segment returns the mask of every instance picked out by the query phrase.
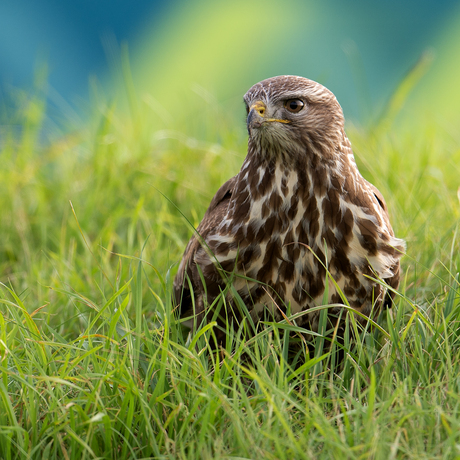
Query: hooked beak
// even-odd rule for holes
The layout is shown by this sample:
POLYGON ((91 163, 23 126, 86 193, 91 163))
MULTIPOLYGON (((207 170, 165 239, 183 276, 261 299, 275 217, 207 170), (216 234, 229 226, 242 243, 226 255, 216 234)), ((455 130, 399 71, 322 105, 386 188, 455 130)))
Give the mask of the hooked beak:
POLYGON ((267 118, 266 115, 267 109, 265 104, 261 101, 257 101, 257 102, 253 104, 250 108, 249 113, 247 119, 247 128, 249 133, 254 128, 259 128, 262 124, 270 122, 277 122, 286 124, 291 122, 288 120, 279 119, 271 118, 267 118))

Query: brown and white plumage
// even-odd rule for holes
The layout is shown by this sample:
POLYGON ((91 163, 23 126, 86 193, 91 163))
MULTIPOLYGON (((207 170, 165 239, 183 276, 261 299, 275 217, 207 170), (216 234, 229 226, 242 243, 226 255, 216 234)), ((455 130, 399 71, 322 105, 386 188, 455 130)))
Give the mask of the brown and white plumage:
MULTIPOLYGON (((301 312, 324 303, 326 267, 352 307, 368 316, 379 312, 383 304, 390 301, 385 288, 368 277, 379 277, 395 290, 399 284, 399 260, 405 248, 404 241, 394 237, 385 202, 380 192, 359 174, 344 127, 344 120, 341 108, 332 92, 316 82, 297 76, 279 76, 257 83, 244 96, 248 114, 247 125, 249 134, 248 153, 239 173, 219 189, 186 249, 174 282, 175 298, 183 316, 196 315, 199 324, 230 279, 254 319, 261 318, 266 307, 279 319, 289 304, 291 313, 301 312)), ((301 316, 297 322, 313 330, 318 329, 318 310, 301 316)), ((334 283, 328 281, 327 300, 330 305, 343 303, 334 283)), ((233 308, 233 315, 238 316, 231 293, 227 293, 227 308, 233 308)), ((337 315, 340 306, 330 310, 337 315)), ((219 318, 225 322, 225 314, 219 318)))

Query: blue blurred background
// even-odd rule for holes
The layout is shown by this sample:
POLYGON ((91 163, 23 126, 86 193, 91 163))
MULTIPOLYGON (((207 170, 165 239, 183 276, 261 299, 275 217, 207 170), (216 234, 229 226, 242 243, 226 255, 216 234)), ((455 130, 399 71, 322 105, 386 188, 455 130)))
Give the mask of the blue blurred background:
POLYGON ((258 80, 279 74, 298 74, 320 81, 336 94, 348 118, 363 123, 377 113, 397 85, 427 49, 433 49, 435 58, 414 97, 414 111, 432 111, 432 102, 450 107, 444 114, 458 114, 456 102, 460 102, 458 83, 460 63, 460 4, 458 0, 388 0, 384 2, 364 0, 261 1, 236 0, 232 2, 201 0, 189 1, 139 0, 132 2, 118 0, 40 0, 1 0, 0 5, 0 97, 5 98, 12 88, 28 88, 33 86, 34 74, 41 65, 47 65, 48 95, 51 100, 64 102, 78 111, 85 107, 93 84, 102 89, 108 97, 117 92, 117 85, 125 83, 128 55, 133 88, 141 96, 147 94, 160 111, 181 101, 184 106, 191 101, 190 93, 212 98, 223 104, 240 104, 243 93, 258 80))

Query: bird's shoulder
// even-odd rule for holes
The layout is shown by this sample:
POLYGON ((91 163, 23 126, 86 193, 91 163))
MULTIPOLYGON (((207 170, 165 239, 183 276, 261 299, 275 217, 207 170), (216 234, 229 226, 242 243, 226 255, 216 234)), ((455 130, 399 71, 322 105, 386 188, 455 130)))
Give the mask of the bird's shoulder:
POLYGON ((204 216, 202 221, 197 229, 198 232, 200 228, 204 228, 209 227, 210 222, 214 223, 215 220, 222 218, 226 211, 226 207, 233 193, 236 184, 237 176, 234 176, 223 184, 218 190, 214 196, 204 216))
POLYGON ((227 211, 229 201, 234 190, 237 176, 234 176, 223 184, 218 190, 212 200, 202 220, 197 228, 195 233, 191 238, 186 248, 174 282, 174 288, 176 300, 180 302, 183 288, 188 289, 184 284, 186 273, 191 278, 192 282, 198 280, 198 274, 196 273, 196 267, 194 261, 196 253, 203 247, 201 241, 205 241, 208 235, 223 219, 227 211))

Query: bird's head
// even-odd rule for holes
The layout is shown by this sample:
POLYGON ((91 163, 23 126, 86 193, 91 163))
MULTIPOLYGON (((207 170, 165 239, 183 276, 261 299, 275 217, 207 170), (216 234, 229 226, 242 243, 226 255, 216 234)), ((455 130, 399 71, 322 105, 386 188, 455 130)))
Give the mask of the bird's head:
POLYGON ((247 125, 250 142, 263 151, 271 152, 296 153, 310 151, 334 151, 341 142, 344 135, 344 122, 342 110, 333 93, 320 84, 306 78, 294 76, 278 76, 261 81, 248 90, 244 97, 247 111, 247 125))

